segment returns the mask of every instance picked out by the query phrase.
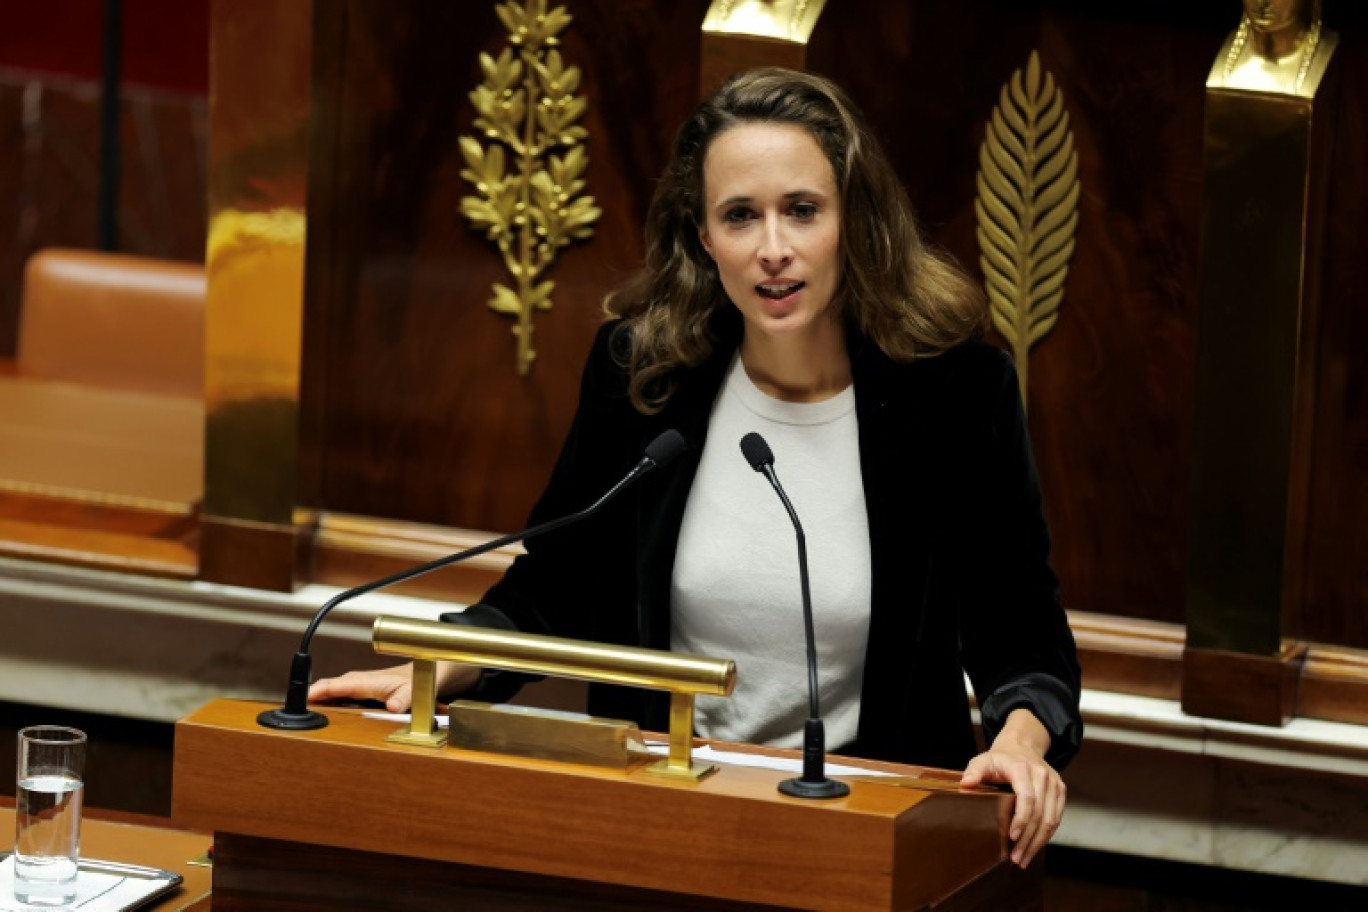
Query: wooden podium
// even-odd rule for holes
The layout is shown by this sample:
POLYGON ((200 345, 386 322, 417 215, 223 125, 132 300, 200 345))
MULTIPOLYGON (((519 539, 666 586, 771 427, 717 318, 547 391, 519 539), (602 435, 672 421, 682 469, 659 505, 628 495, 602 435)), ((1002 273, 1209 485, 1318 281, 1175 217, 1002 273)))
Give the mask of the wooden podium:
MULTIPOLYGON (((666 780, 630 772, 460 750, 386 744, 395 724, 366 718, 355 709, 329 709, 330 726, 313 732, 281 732, 256 725, 265 704, 220 700, 177 723, 172 814, 178 826, 214 832, 213 910, 236 910, 597 910, 996 910, 1041 908, 1040 861, 1023 873, 1008 862, 998 820, 1012 800, 1006 795, 909 788, 856 780, 847 799, 803 802, 777 793, 781 772, 725 764, 701 782, 666 780)), ((898 771, 915 778, 927 772, 909 766, 898 771)))

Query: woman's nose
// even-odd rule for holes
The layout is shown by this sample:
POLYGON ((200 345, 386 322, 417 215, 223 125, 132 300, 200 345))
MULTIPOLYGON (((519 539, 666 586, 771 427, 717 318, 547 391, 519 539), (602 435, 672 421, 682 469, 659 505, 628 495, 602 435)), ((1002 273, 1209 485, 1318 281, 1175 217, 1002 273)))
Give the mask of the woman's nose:
POLYGON ((762 265, 769 269, 781 269, 793 260, 791 248, 778 219, 767 219, 764 224, 761 244, 758 255, 762 265))

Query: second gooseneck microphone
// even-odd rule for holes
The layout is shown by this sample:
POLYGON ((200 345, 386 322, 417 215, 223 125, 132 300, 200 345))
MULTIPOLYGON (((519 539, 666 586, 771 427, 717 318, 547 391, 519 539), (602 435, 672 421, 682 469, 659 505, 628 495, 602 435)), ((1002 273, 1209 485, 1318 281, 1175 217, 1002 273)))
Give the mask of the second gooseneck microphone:
POLYGON ((805 537, 801 524, 775 473, 773 452, 762 436, 753 432, 744 436, 740 443, 742 452, 753 469, 765 475, 781 500, 792 521, 796 532, 806 641, 809 689, 809 717, 805 724, 803 750, 803 776, 780 782, 779 789, 782 793, 801 798, 824 799, 843 797, 850 792, 848 784, 827 778, 824 771, 825 755, 825 733, 820 711, 817 657, 805 537))

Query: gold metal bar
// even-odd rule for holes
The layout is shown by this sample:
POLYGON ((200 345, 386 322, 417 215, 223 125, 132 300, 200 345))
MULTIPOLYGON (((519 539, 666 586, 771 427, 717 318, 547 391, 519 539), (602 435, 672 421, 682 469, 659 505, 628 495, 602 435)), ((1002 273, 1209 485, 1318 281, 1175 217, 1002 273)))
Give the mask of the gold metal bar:
POLYGON ((673 778, 699 779, 716 769, 713 765, 691 762, 694 694, 725 696, 732 692, 737 674, 734 661, 544 636, 381 616, 374 621, 372 642, 377 653, 414 657, 414 711, 409 728, 391 735, 389 740, 440 746, 435 740, 422 740, 421 730, 431 732, 435 710, 435 661, 448 660, 513 671, 571 677, 589 681, 666 690, 671 692, 669 757, 647 768, 649 774, 673 778))
POLYGON ((694 706, 694 698, 692 694, 674 692, 671 696, 668 766, 672 769, 688 768, 690 762, 693 730, 694 706))
POLYGON ((414 661, 412 675, 412 704, 415 710, 414 719, 410 729, 416 733, 430 734, 433 728, 432 717, 435 713, 436 705, 436 679, 435 674, 436 664, 433 660, 419 660, 414 661), (420 723, 419 719, 420 715, 426 717, 420 723))
POLYGON ((416 658, 413 665, 412 702, 411 720, 408 726, 388 736, 386 740, 391 742, 433 747, 441 747, 448 742, 448 733, 436 729, 436 661, 416 658))
POLYGON ((373 624, 373 644, 377 653, 427 659, 443 659, 520 672, 575 678, 589 681, 720 696, 729 695, 734 687, 736 672, 734 661, 632 647, 618 646, 539 635, 459 626, 445 623, 379 616, 373 624))

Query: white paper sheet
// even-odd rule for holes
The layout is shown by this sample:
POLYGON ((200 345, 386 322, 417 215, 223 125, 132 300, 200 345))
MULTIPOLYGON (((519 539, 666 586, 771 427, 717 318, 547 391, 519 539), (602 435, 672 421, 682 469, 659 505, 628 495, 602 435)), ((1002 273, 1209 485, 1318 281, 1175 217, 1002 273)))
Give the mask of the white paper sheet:
MULTIPOLYGON (((793 774, 802 774, 802 758, 784 758, 721 750, 706 745, 694 749, 693 756, 696 761, 721 763, 739 766, 768 769, 793 774)), ((868 776, 891 776, 896 774, 848 765, 828 763, 824 766, 827 776, 851 775, 868 776)), ((364 717, 401 724, 409 724, 410 716, 406 714, 367 712, 364 717)), ((661 741, 648 741, 647 745, 651 753, 663 756, 668 755, 668 743, 661 741)), ((439 715, 436 720, 438 727, 446 727, 449 721, 445 715, 439 715)))
MULTIPOLYGON (((773 770, 791 774, 801 774, 803 765, 801 758, 785 758, 730 751, 718 750, 708 745, 693 749, 692 755, 695 761, 720 763, 773 770)), ((890 776, 895 774, 848 765, 826 762, 824 770, 828 776, 850 775, 869 776, 890 776)), ((648 747, 652 753, 663 756, 668 754, 668 742, 648 741, 648 747)))
POLYGON ((18 901, 14 895, 15 879, 14 856, 10 855, 0 862, 0 909, 4 912, 29 912, 40 909, 79 910, 83 912, 119 912, 136 907, 149 899, 174 887, 180 882, 179 875, 155 869, 82 859, 77 874, 77 897, 73 903, 61 907, 27 905, 18 901))

